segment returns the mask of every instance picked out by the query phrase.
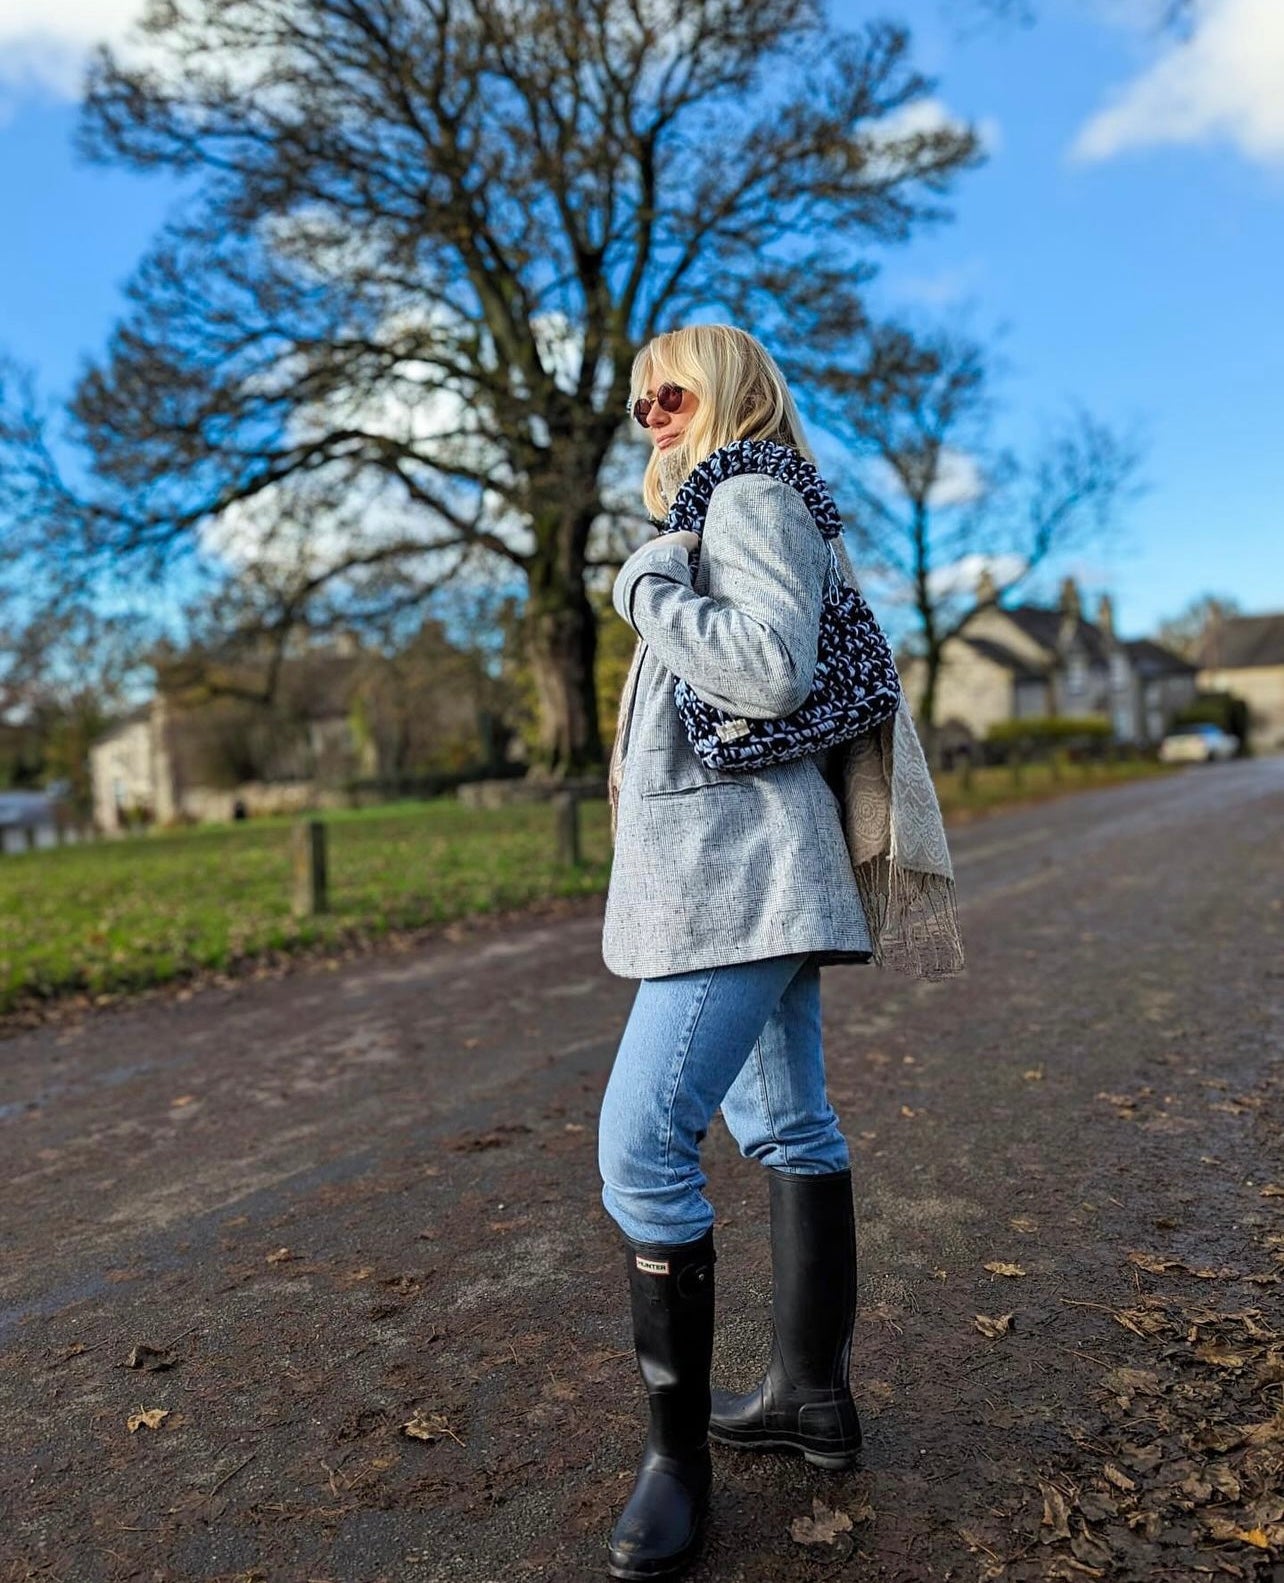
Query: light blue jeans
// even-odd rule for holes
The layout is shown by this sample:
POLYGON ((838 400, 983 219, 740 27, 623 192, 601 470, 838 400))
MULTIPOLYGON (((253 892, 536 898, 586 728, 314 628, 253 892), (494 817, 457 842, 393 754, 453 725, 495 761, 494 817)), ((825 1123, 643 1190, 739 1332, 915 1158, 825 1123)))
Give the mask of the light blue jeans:
POLYGON ((847 1168, 850 1154, 825 1090, 821 1028, 820 967, 804 952, 641 980, 605 1092, 599 1126, 599 1158, 605 1207, 627 1238, 642 1243, 679 1244, 698 1239, 714 1223, 714 1210, 705 1195, 698 1147, 718 1106, 743 1154, 781 1171, 815 1175, 847 1168))

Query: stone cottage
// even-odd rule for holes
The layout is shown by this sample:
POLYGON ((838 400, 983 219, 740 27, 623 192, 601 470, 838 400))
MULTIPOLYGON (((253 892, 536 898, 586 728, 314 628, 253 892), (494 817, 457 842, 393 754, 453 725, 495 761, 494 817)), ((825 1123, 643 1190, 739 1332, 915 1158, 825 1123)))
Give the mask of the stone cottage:
POLYGON ((1249 745, 1256 753, 1284 750, 1284 613, 1265 615, 1225 617, 1213 623, 1205 635, 1200 654, 1199 684, 1202 690, 1231 692, 1244 700, 1249 710, 1249 745))
MULTIPOLYGON (((1076 582, 1064 580, 1058 606, 984 604, 960 635, 946 642, 937 688, 936 721, 944 737, 951 742, 982 740, 993 725, 1015 719, 1054 716, 1097 716, 1109 719, 1116 741, 1150 745, 1162 738, 1176 713, 1195 695, 1198 668, 1149 639, 1122 639, 1115 632, 1112 601, 1102 596, 1093 622, 1085 619, 1076 582)), ((903 667, 903 679, 912 704, 917 706, 922 695, 923 667, 920 660, 903 667)), ((976 593, 980 601, 994 598, 994 585, 983 580, 976 593)))

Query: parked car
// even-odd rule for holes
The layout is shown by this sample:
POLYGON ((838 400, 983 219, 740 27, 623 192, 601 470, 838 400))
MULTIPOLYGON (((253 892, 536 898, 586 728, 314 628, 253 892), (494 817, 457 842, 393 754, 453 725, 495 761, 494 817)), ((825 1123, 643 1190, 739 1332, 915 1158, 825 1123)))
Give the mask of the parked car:
POLYGON ((1210 722, 1178 726, 1164 738, 1159 747, 1159 759, 1166 763, 1210 762, 1227 760, 1235 756, 1240 746, 1239 739, 1210 722))

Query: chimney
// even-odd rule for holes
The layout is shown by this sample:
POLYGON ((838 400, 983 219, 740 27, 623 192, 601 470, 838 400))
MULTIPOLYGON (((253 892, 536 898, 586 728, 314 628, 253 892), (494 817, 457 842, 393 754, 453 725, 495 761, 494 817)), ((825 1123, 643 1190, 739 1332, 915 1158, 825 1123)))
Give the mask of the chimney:
POLYGON ((1062 582, 1060 592, 1059 608, 1064 616, 1077 622, 1081 615, 1081 602, 1077 583, 1073 577, 1067 576, 1062 582))
POLYGON ((975 589, 975 598, 978 606, 995 603, 997 599, 997 587, 988 565, 982 568, 977 579, 975 589))
POLYGON ((1097 611, 1096 623, 1105 637, 1114 638, 1113 602, 1108 594, 1103 594, 1100 598, 1097 611))

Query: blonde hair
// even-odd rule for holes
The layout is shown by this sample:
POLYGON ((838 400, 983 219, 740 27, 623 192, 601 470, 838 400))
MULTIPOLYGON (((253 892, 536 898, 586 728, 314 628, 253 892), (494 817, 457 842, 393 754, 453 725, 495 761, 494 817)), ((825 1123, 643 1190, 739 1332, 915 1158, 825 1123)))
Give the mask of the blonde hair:
MULTIPOLYGON (((779 367, 761 342, 746 332, 730 325, 698 325, 660 334, 644 346, 633 360, 629 405, 667 380, 691 391, 699 403, 678 446, 684 475, 719 448, 733 441, 746 438, 771 440, 799 451, 807 460, 816 460, 805 439, 799 413, 779 367)), ((642 490, 645 506, 654 518, 664 518, 668 508, 660 488, 661 453, 653 448, 644 473, 642 490)))

